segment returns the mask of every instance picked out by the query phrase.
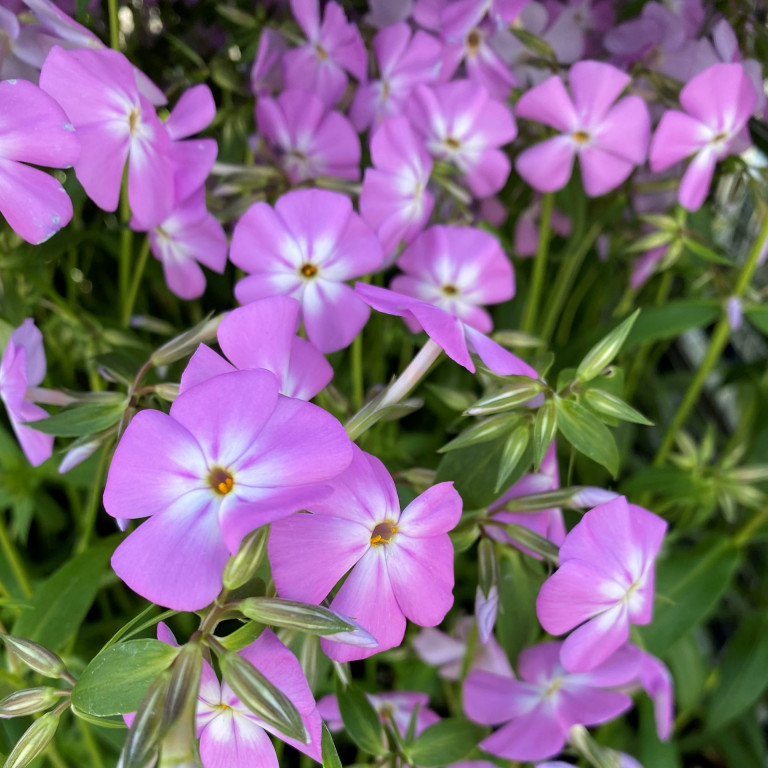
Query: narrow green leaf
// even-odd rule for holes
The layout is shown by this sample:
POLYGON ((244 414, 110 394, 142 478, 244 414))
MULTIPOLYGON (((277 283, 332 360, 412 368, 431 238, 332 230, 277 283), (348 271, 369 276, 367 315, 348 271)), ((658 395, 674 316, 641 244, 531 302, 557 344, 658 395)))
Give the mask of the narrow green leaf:
POLYGON ((764 305, 752 305, 745 308, 745 313, 749 321, 760 331, 768 337, 768 306, 764 305))
POLYGON ((641 310, 636 310, 633 314, 622 322, 595 345, 582 360, 577 368, 576 375, 577 379, 582 382, 587 382, 599 375, 613 360, 621 349, 641 310))
POLYGON ((715 263, 727 266, 733 266, 733 261, 726 258, 707 246, 692 238, 684 238, 685 247, 695 255, 709 262, 715 263))
POLYGON ((77 437, 93 434, 105 430, 118 422, 125 411, 126 403, 112 404, 92 404, 70 407, 47 418, 25 423, 36 430, 49 435, 64 437, 77 437))
POLYGON ((384 755, 385 751, 382 726, 377 713, 363 692, 358 688, 352 685, 345 687, 338 679, 336 689, 340 712, 346 732, 359 748, 374 756, 384 755))
POLYGON ((547 399, 539 408, 537 412, 533 427, 533 466, 537 472, 547 452, 555 437, 557 429, 557 415, 555 405, 553 400, 547 399))
POLYGON ((72 702, 77 709, 87 714, 98 716, 107 716, 135 712, 152 682, 169 666, 178 653, 178 649, 160 641, 151 639, 137 639, 111 646, 97 655, 85 669, 73 689, 72 702))
POLYGON ((574 401, 560 398, 556 398, 557 420, 558 429, 569 442, 579 451, 603 466, 615 477, 618 471, 619 461, 619 456, 615 441, 612 435, 605 425, 582 405, 574 401))
POLYGON ((461 761, 473 751, 479 742, 486 734, 488 730, 460 718, 453 717, 444 719, 430 726, 422 732, 408 750, 412 763, 426 768, 436 768, 461 761))
POLYGON ((488 418, 469 427, 456 437, 438 450, 439 453, 445 453, 466 447, 472 446, 491 441, 500 436, 509 434, 520 417, 516 414, 504 414, 488 418))
POLYGON ((509 485, 508 480, 517 467, 524 455, 530 441, 530 430, 528 424, 517 427, 507 439, 502 456, 498 474, 494 488, 496 494, 509 485))
POLYGON ((342 768, 342 764, 340 760, 332 737, 327 726, 323 723, 322 728, 321 751, 323 768, 342 768))
POLYGON ((598 389, 587 389, 583 395, 584 403, 599 415, 603 415, 620 419, 621 420, 641 424, 647 426, 652 426, 652 423, 644 416, 621 399, 608 392, 598 389))
POLYGON ((714 321, 721 314, 721 306, 719 300, 699 299, 692 299, 667 302, 663 305, 644 308, 643 312, 628 335, 625 350, 629 350, 641 344, 674 338, 689 330, 707 325, 714 321))

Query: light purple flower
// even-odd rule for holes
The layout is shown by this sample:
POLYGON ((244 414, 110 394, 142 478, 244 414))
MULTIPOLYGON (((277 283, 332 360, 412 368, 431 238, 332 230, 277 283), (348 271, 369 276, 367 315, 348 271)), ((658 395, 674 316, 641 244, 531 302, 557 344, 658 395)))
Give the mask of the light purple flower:
POLYGON ((650 163, 652 171, 662 171, 689 156, 693 157, 682 179, 678 194, 678 202, 690 211, 697 210, 702 204, 708 192, 717 162, 729 155, 743 151, 749 144, 746 125, 755 107, 757 96, 754 86, 739 63, 714 64, 690 80, 680 93, 680 102, 686 112, 672 110, 665 112, 651 142, 650 163))
POLYGON ((52 98, 30 82, 22 80, 7 80, 0 82, 0 102, 3 106, 0 116, 0 211, 14 231, 27 242, 38 244, 47 240, 69 222, 72 216, 72 203, 60 183, 47 173, 26 164, 65 168, 75 163, 80 155, 80 141, 63 110, 52 98))
POLYGON ((520 375, 538 378, 536 370, 479 331, 463 322, 456 316, 430 303, 389 290, 357 282, 355 289, 359 296, 377 311, 401 317, 416 323, 443 349, 450 358, 474 374, 476 368, 469 353, 474 352, 489 369, 501 375, 520 375))
POLYGON ((262 202, 254 204, 243 216, 235 227, 230 252, 230 260, 249 274, 235 286, 235 296, 242 304, 268 296, 284 294, 297 299, 302 304, 302 317, 309 340, 323 352, 331 352, 349 345, 365 324, 370 310, 344 281, 378 270, 382 261, 381 248, 375 235, 353 210, 349 198, 341 194, 323 190, 296 190, 283 195, 272 207, 262 202))
MULTIPOLYGON (((484 333, 489 333, 493 328, 493 321, 482 305, 501 303, 512 298, 515 291, 514 275, 511 264, 496 238, 481 229, 465 227, 451 227, 438 225, 425 230, 409 246, 398 260, 398 267, 406 274, 396 276, 391 283, 391 290, 431 303, 457 317, 465 324, 484 333)), ((418 325, 411 330, 421 330, 418 325)))
POLYGON ((414 135, 406 117, 396 117, 385 121, 376 131, 371 141, 371 154, 373 167, 366 169, 359 201, 360 215, 376 232, 386 257, 391 257, 402 240, 408 244, 423 228, 433 210, 434 199, 427 187, 433 163, 421 140, 414 135))
POLYGON ((331 603, 331 609, 352 617, 378 641, 378 648, 367 649, 322 642, 325 654, 339 661, 360 659, 399 645, 403 638, 406 618, 423 626, 433 626, 442 621, 453 602, 453 546, 447 532, 457 524, 461 514, 461 499, 450 482, 437 484, 419 496, 401 512, 393 479, 380 461, 355 447, 352 465, 332 483, 333 493, 310 506, 311 513, 294 515, 272 524, 269 541, 269 555, 275 584, 280 597, 319 604, 346 573, 351 571, 331 603))
POLYGON ((600 664, 629 639, 629 624, 649 624, 652 616, 654 588, 654 566, 667 526, 664 520, 639 506, 628 504, 623 496, 587 511, 579 523, 569 532, 560 548, 560 567, 542 586, 537 601, 537 615, 545 630, 554 635, 561 635, 577 627, 564 641, 562 651, 563 667, 574 672, 586 672, 600 664))
POLYGON ((117 208, 126 160, 128 164, 128 195, 133 216, 143 227, 152 227, 167 218, 174 206, 174 168, 170 155, 171 138, 157 117, 153 106, 139 91, 132 66, 122 54, 109 50, 86 50, 66 51, 57 47, 48 56, 41 72, 40 86, 62 105, 87 152, 82 152, 74 170, 89 197, 102 209, 113 212, 117 208))
POLYGON ((262 29, 259 41, 259 45, 252 69, 250 79, 251 90, 257 97, 268 96, 283 89, 282 68, 282 56, 289 48, 289 43, 281 32, 267 26, 262 29))
POLYGON ((368 82, 358 87, 350 109, 350 118, 358 132, 376 126, 386 119, 402 114, 406 101, 415 87, 421 84, 428 84, 436 80, 440 70, 442 46, 435 38, 423 31, 412 32, 408 25, 403 22, 383 28, 373 39, 372 48, 378 63, 379 79, 368 82))
POLYGON ((480 747, 490 753, 509 760, 526 761, 543 760, 557 755, 564 747, 570 728, 574 725, 597 725, 611 720, 629 709, 633 702, 626 694, 605 689, 628 684, 636 677, 637 661, 633 654, 617 653, 589 673, 568 673, 560 663, 560 642, 549 642, 526 648, 518 658, 519 680, 482 671, 474 671, 467 677, 464 687, 464 709, 469 718, 484 725, 507 724, 481 742, 480 747))
POLYGON ((395 23, 407 20, 410 16, 413 10, 414 0, 369 0, 368 6, 369 10, 368 14, 364 17, 364 21, 369 25, 375 28, 380 29, 395 23))
MULTIPOLYGON (((439 667, 438 674, 446 680, 457 681, 461 678, 461 674, 468 648, 468 641, 475 622, 471 616, 466 616, 459 621, 455 630, 455 637, 434 628, 425 628, 412 640, 412 645, 418 656, 426 663, 439 667)), ((485 643, 479 642, 474 645, 472 658, 469 666, 469 670, 482 670, 502 676, 515 677, 506 654, 492 634, 485 643)))
POLYGON ((153 602, 179 610, 196 610, 209 604, 220 590, 222 570, 230 554, 236 552, 242 538, 253 529, 303 508, 326 490, 315 485, 338 475, 351 461, 350 442, 338 421, 314 405, 279 395, 276 376, 264 370, 224 373, 190 388, 175 400, 168 414, 151 410, 140 411, 129 425, 115 451, 104 492, 104 504, 108 513, 118 518, 150 517, 123 541, 112 557, 113 569, 135 591, 153 602))
POLYGON ((643 688, 653 702, 656 728, 659 739, 666 741, 672 732, 674 717, 674 702, 672 677, 667 667, 660 659, 632 644, 628 644, 625 649, 635 653, 639 660, 638 674, 635 682, 643 688))
POLYGON ((35 387, 42 382, 46 371, 46 362, 41 333, 31 318, 27 318, 21 325, 13 331, 0 361, 0 397, 6 408, 11 425, 26 456, 32 465, 37 466, 52 456, 54 437, 35 430, 32 426, 25 426, 24 422, 45 418, 49 415, 44 409, 27 399, 27 387, 35 387))
POLYGON ((347 118, 339 112, 327 109, 321 100, 311 93, 300 90, 287 90, 274 99, 263 97, 259 99, 256 109, 256 119, 259 132, 266 139, 278 156, 282 166, 292 184, 297 184, 308 179, 327 176, 356 180, 360 178, 360 142, 356 132, 347 118))
POLYGON ((646 252, 635 258, 632 267, 630 279, 630 287, 634 290, 639 290, 654 273, 659 265, 663 260, 668 250, 668 245, 663 245, 646 252))
POLYGON ((559 77, 553 76, 524 94, 517 105, 515 114, 554 127, 560 134, 526 150, 517 158, 516 169, 526 182, 541 192, 554 192, 565 186, 570 178, 575 158, 579 156, 584 189, 589 196, 603 195, 623 183, 635 167, 645 161, 650 131, 650 120, 646 104, 637 96, 628 96, 616 102, 618 97, 630 81, 630 77, 611 65, 594 61, 580 61, 570 68, 571 97, 559 77))
POLYGON ((431 87, 421 85, 416 88, 409 102, 408 115, 416 131, 424 138, 428 150, 435 158, 452 163, 462 173, 471 192, 478 197, 486 197, 495 194, 503 187, 509 174, 510 164, 507 155, 499 149, 513 140, 518 132, 513 116, 505 104, 492 99, 484 87, 467 79, 431 87))
POLYGON ((277 376, 280 394, 308 401, 327 385, 333 376, 333 369, 321 353, 308 341, 296 335, 299 323, 300 305, 296 300, 283 296, 274 296, 255 301, 232 311, 223 318, 217 329, 218 342, 229 363, 202 343, 190 360, 181 378, 180 393, 216 375, 238 369, 265 369, 277 376))
POLYGON ((342 98, 347 86, 346 70, 360 82, 365 82, 367 60, 365 48, 357 27, 348 21, 340 5, 332 1, 325 5, 321 22, 319 0, 291 0, 291 11, 307 38, 307 43, 298 48, 287 51, 283 54, 283 76, 286 87, 307 90, 315 94, 330 108, 342 98))

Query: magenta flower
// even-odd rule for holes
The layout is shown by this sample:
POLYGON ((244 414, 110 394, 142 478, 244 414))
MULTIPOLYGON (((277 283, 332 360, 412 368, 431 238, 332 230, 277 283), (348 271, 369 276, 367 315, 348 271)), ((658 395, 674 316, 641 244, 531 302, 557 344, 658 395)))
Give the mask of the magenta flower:
POLYGON ((515 291, 514 275, 511 264, 495 237, 479 229, 464 227, 434 226, 421 233, 398 259, 398 267, 406 274, 396 276, 391 283, 392 290, 429 302, 457 317, 466 325, 485 333, 491 332, 493 326, 492 318, 480 305, 500 303, 511 299, 515 291))
POLYGON ((181 378, 180 393, 216 375, 236 370, 265 369, 277 376, 280 394, 308 401, 327 385, 333 376, 333 369, 321 353, 308 341, 296 335, 299 323, 300 305, 296 300, 283 296, 275 296, 255 301, 234 310, 224 317, 217 329, 217 336, 220 347, 231 364, 202 343, 190 360, 181 378))
POLYGON ((52 456, 54 438, 23 423, 45 418, 50 414, 28 399, 28 388, 37 386, 42 382, 46 371, 46 362, 41 333, 31 318, 27 318, 21 325, 13 331, 0 361, 0 397, 6 408, 11 425, 28 460, 36 467, 52 456))
POLYGON ((645 161, 650 131, 650 120, 646 104, 638 96, 628 96, 616 102, 619 95, 629 83, 631 78, 611 65, 594 61, 579 61, 570 68, 571 98, 559 77, 553 76, 523 95, 516 106, 516 115, 554 127, 560 134, 524 151, 516 160, 516 169, 525 181, 541 192, 554 192, 564 187, 570 178, 575 157, 579 157, 584 188, 589 196, 603 195, 623 183, 635 167, 645 161))
POLYGON ((252 69, 250 79, 251 91, 258 97, 268 96, 283 89, 282 68, 282 57, 289 47, 289 43, 280 32, 266 25, 261 32, 259 39, 259 45, 252 69))
POLYGON ((639 667, 635 683, 642 687, 653 702, 656 728, 659 739, 667 740, 672 732, 674 712, 673 682, 670 672, 663 662, 651 654, 629 643, 624 649, 637 655, 639 667))
POLYGON ((507 724, 481 742, 480 747, 494 755, 515 761, 537 761, 556 756, 563 748, 572 725, 597 725, 611 720, 632 707, 632 699, 627 694, 604 689, 627 685, 636 677, 638 664, 634 654, 618 653, 588 673, 568 673, 560 663, 560 642, 547 642, 524 649, 518 659, 519 680, 479 670, 471 672, 464 684, 464 709, 469 718, 484 725, 507 724))
POLYGON ((283 195, 272 207, 262 202, 254 204, 238 222, 233 235, 230 254, 231 261, 249 274, 236 284, 235 296, 242 304, 272 295, 285 294, 297 299, 302 305, 302 317, 309 340, 323 352, 331 352, 349 345, 365 324, 370 310, 344 281, 378 270, 382 260, 381 248, 375 235, 353 210, 349 198, 341 194, 322 190, 296 190, 283 195))
POLYGON ((471 192, 478 197, 486 197, 495 194, 503 187, 509 174, 510 164, 507 156, 500 148, 513 140, 518 132, 513 116, 504 104, 491 98, 485 88, 468 80, 462 80, 432 87, 420 86, 415 89, 409 104, 408 114, 416 131, 425 139, 427 148, 433 157, 452 163, 462 173, 471 192))
POLYGON ((693 154, 692 159, 683 177, 678 193, 678 202, 692 212, 700 207, 708 192, 717 162, 728 155, 741 152, 748 146, 749 140, 745 128, 756 104, 757 96, 754 86, 739 63, 714 64, 690 80, 681 91, 680 100, 685 112, 671 110, 664 113, 651 143, 650 162, 652 171, 662 171, 693 154))
POLYGON ((321 761, 322 722, 311 691, 298 661, 291 651, 269 629, 265 629, 257 640, 238 652, 291 700, 299 714, 309 737, 308 744, 286 736, 263 722, 242 704, 225 680, 219 682, 211 666, 204 662, 196 714, 197 733, 200 741, 200 758, 204 768, 250 768, 254 766, 278 766, 277 756, 267 733, 271 733, 317 761, 321 761))
POLYGON ((260 526, 301 509, 325 491, 315 485, 338 475, 351 461, 350 443, 340 423, 316 406, 279 395, 277 380, 271 373, 261 370, 226 373, 192 387, 175 399, 169 414, 151 410, 140 411, 129 425, 115 451, 104 492, 104 504, 108 513, 117 518, 150 517, 122 542, 112 557, 113 568, 131 589, 155 603, 179 610, 196 610, 209 604, 220 590, 222 570, 230 554, 236 551, 243 536, 260 526))
POLYGON ((474 328, 463 322, 456 316, 430 303, 389 290, 357 282, 355 289, 359 296, 377 311, 402 317, 408 321, 418 324, 446 353, 453 360, 474 374, 476 368, 469 353, 476 353, 486 367, 501 375, 520 375, 538 378, 536 371, 526 363, 474 328))
POLYGON ((274 99, 263 97, 259 99, 256 109, 256 118, 258 130, 275 151, 290 181, 294 185, 306 180, 323 176, 330 176, 354 180, 360 179, 360 142, 356 132, 347 118, 337 111, 328 110, 320 99, 308 92, 299 90, 287 90, 274 99))
POLYGON ((350 109, 350 118, 358 132, 376 126, 386 119, 402 114, 406 102, 416 85, 433 83, 437 78, 441 65, 442 46, 434 37, 422 31, 412 32, 408 24, 402 22, 383 28, 373 39, 372 48, 378 64, 379 79, 367 82, 358 88, 350 109))
MULTIPOLYGON (((207 211, 205 199, 205 190, 201 187, 175 208, 167 218, 148 232, 152 253, 162 264, 166 282, 170 290, 180 298, 189 300, 200 297, 204 291, 206 282, 200 263, 218 273, 222 273, 226 267, 227 240, 223 229, 215 217, 207 211)), ((142 229, 136 222, 132 222, 132 228, 142 229)))
POLYGON ((560 567, 542 586, 537 601, 537 615, 544 629, 551 634, 560 635, 578 627, 563 643, 562 654, 563 667, 574 672, 587 672, 601 663, 628 640, 630 623, 649 624, 652 616, 654 585, 654 563, 668 525, 660 517, 619 497, 587 512, 579 523, 569 532, 560 548, 560 567))
POLYGON ((332 1, 325 5, 321 22, 319 0, 291 0, 291 11, 307 38, 307 43, 300 47, 285 52, 283 56, 283 76, 286 87, 306 90, 315 94, 329 107, 334 106, 343 96, 348 83, 345 71, 351 74, 360 82, 365 82, 367 60, 365 48, 357 27, 348 21, 340 5, 332 1))
POLYGON ((421 231, 433 210, 434 199, 427 187, 433 163, 421 140, 417 139, 406 117, 397 117, 386 120, 375 133, 371 141, 371 155, 374 168, 366 169, 359 201, 360 213, 364 220, 375 229, 385 255, 389 257, 394 253, 401 241, 408 243, 421 231))
POLYGON ((154 226, 168 217, 174 205, 174 167, 170 155, 171 140, 150 102, 139 92, 133 68, 123 55, 111 50, 86 50, 66 51, 57 47, 48 56, 41 72, 40 86, 61 104, 75 128, 81 141, 88 148, 75 164, 75 173, 90 198, 102 209, 113 212, 117 208, 126 160, 128 164, 128 195, 133 216, 144 227, 154 226))
POLYGON ((50 175, 24 163, 61 168, 68 167, 77 162, 80 152, 80 141, 67 117, 57 103, 36 86, 23 80, 8 80, 0 82, 0 98, 4 107, 0 120, 0 211, 14 231, 27 242, 38 244, 47 240, 69 222, 72 216, 72 203, 60 183, 50 175))
POLYGON ((331 603, 331 609, 353 618, 378 641, 377 649, 357 648, 322 642, 325 654, 339 661, 360 659, 399 645, 403 638, 406 618, 423 626, 433 626, 442 621, 453 602, 453 547, 447 532, 457 524, 461 514, 461 499, 451 483, 440 483, 419 496, 401 512, 393 480, 380 460, 353 447, 354 457, 350 466, 332 485, 333 493, 309 507, 313 513, 293 515, 272 525, 269 541, 269 555, 275 584, 280 597, 319 604, 349 570, 349 575, 331 603))

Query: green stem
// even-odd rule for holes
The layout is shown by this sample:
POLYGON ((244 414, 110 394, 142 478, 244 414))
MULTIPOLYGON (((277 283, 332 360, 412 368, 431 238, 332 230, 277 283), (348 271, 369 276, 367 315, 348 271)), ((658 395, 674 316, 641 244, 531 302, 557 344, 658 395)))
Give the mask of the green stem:
POLYGON ((96 518, 103 489, 102 481, 112 454, 112 441, 110 440, 101 448, 101 454, 85 512, 83 516, 83 526, 79 540, 75 548, 75 554, 79 554, 85 551, 88 546, 95 527, 96 518))
POLYGON ((581 240, 573 251, 565 254, 557 273, 552 293, 542 325, 542 329, 538 336, 548 344, 554 331, 564 304, 586 255, 590 251, 601 230, 601 226, 595 223, 581 240))
POLYGON ((521 324, 521 330, 526 333, 534 333, 542 290, 544 282, 550 237, 550 227, 554 196, 550 194, 545 194, 542 199, 539 240, 533 268, 533 274, 521 324))
MULTIPOLYGON (((679 430, 683 425, 697 401, 707 379, 721 356, 730 336, 731 331, 727 315, 723 314, 714 330, 707 352, 667 430, 653 463, 657 467, 663 465, 669 454, 679 430)), ((737 298, 741 298, 747 289, 768 236, 768 216, 766 216, 758 236, 740 273, 732 295, 737 298)))
POLYGON ((90 758, 90 765, 94 768, 104 768, 105 766, 101 753, 91 731, 90 725, 80 718, 75 718, 77 723, 90 758))
POLYGON ((352 406, 355 411, 359 410, 362 406, 364 397, 363 360, 363 332, 361 331, 355 338, 351 347, 352 406))
POLYGON ((118 283, 121 312, 121 319, 124 314, 124 309, 127 305, 130 279, 131 281, 132 245, 133 233, 129 226, 131 217, 130 203, 128 197, 128 164, 124 170, 120 195, 119 214, 121 230, 120 237, 119 264, 119 279, 118 283))
POLYGON ((110 47, 118 52, 120 46, 119 24, 118 11, 118 4, 117 0, 108 0, 109 31, 110 35, 110 47))
POLYGON ((32 590, 25 569, 11 540, 6 531, 4 519, 0 519, 0 548, 3 552, 17 582, 25 597, 32 597, 32 590))
POLYGON ((142 246, 127 295, 122 314, 122 325, 125 329, 128 327, 135 303, 141 281, 147 262, 150 249, 150 241, 148 236, 142 246))

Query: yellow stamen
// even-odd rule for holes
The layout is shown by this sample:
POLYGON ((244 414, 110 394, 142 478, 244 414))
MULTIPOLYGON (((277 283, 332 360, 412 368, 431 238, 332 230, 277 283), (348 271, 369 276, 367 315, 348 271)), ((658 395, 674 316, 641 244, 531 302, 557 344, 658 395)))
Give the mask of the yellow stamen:
POLYGON ((316 44, 315 49, 318 59, 322 60, 327 59, 328 55, 324 48, 320 44, 316 44))
POLYGON ((397 526, 391 521, 385 521, 376 525, 371 534, 371 538, 370 539, 371 545, 376 546, 383 544, 389 544, 397 531, 397 526))
POLYGON ((232 491, 234 484, 233 477, 229 472, 221 468, 217 467, 209 472, 208 481, 211 488, 217 493, 221 495, 226 495, 232 491))
POLYGON ((476 55, 479 49, 482 39, 481 35, 477 29, 473 29, 468 35, 466 39, 468 51, 470 55, 476 55))
POLYGON ((572 134, 572 138, 578 143, 584 145, 589 141, 590 137, 588 133, 584 131, 576 131, 572 134))
POLYGON ((449 148, 453 150, 458 150, 460 147, 460 142, 456 139, 452 137, 449 137, 444 140, 444 144, 449 148))
POLYGON ((447 284, 442 287, 443 292, 447 295, 454 295, 458 292, 456 287, 451 284, 447 284))
POLYGON ((305 277, 310 278, 316 276, 318 270, 316 266, 310 263, 305 263, 300 269, 300 274, 305 277))

